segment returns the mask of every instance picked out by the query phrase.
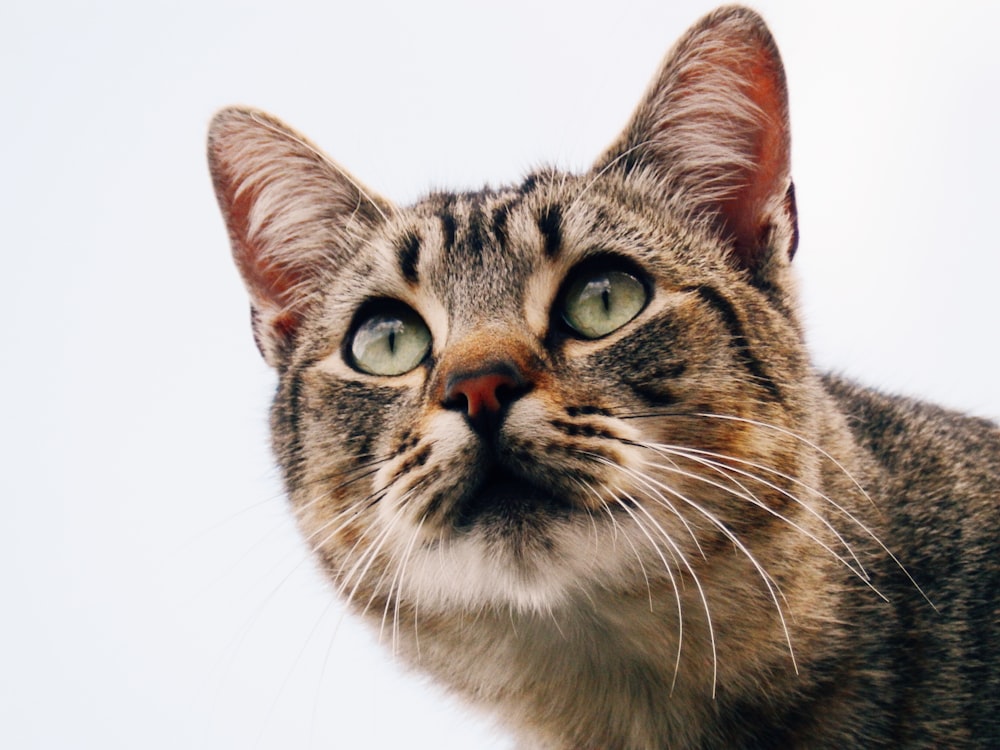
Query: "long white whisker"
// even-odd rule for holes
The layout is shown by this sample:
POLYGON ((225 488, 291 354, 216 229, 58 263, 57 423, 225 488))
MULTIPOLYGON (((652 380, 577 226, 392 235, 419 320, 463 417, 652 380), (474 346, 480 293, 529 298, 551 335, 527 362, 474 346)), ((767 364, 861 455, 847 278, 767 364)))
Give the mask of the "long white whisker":
POLYGON ((797 440, 811 448, 828 460, 851 481, 858 490, 868 501, 871 505, 877 509, 875 502, 856 478, 832 455, 814 442, 786 428, 760 421, 733 415, 724 415, 709 413, 699 413, 695 416, 740 422, 775 431, 797 440))
MULTIPOLYGON (((698 591, 706 616, 706 621, 709 633, 713 660, 712 696, 715 697, 718 671, 718 666, 715 634, 707 598, 698 576, 683 552, 669 534, 641 503, 628 493, 618 489, 642 512, 668 545, 675 562, 687 569, 698 591)), ((670 501, 664 496, 638 472, 610 461, 601 455, 587 453, 593 458, 604 465, 614 466, 642 482, 659 497, 660 504, 673 512, 680 520, 692 538, 699 553, 706 560, 704 552, 693 531, 688 523, 670 501)), ((679 639, 677 660, 671 690, 675 684, 679 667, 683 622, 680 595, 669 565, 663 557, 658 545, 650 538, 651 542, 664 563, 673 584, 678 606, 679 639)), ((618 499, 618 503, 626 511, 649 538, 648 534, 626 505, 618 499)))
POLYGON ((305 504, 294 508, 292 512, 296 517, 300 517, 318 502, 331 496, 339 490, 354 483, 362 480, 377 473, 381 464, 388 461, 385 457, 364 463, 330 476, 321 477, 314 483, 323 486, 324 491, 305 504), (343 477, 351 474, 355 475, 332 487, 326 486, 329 480, 337 476, 343 477))
MULTIPOLYGON (((696 587, 705 612, 713 663, 712 690, 712 698, 715 699, 718 674, 718 660, 715 633, 707 597, 696 572, 681 550, 667 532, 644 506, 628 493, 622 492, 626 497, 632 501, 635 507, 642 512, 672 550, 675 557, 679 559, 691 576, 696 587)), ((680 614, 680 599, 676 584, 671 574, 679 611, 679 636, 678 653, 671 688, 675 686, 679 668, 683 618, 680 614)), ((654 547, 662 559, 662 555, 659 551, 659 547, 654 543, 654 547)), ((631 515, 624 503, 622 507, 631 515)), ((664 503, 669 506, 670 504, 664 497, 664 503)))
MULTIPOLYGON (((780 492, 784 491, 758 477, 700 456, 685 454, 679 449, 671 454, 684 457, 720 473, 739 487, 741 492, 696 473, 683 470, 673 464, 669 466, 653 462, 647 462, 648 464, 697 481, 719 489, 737 498, 747 501, 790 526, 828 552, 877 593, 881 598, 886 599, 870 582, 870 578, 851 548, 836 530, 831 527, 828 521, 812 511, 837 537, 844 545, 850 555, 858 564, 860 570, 854 568, 847 559, 839 554, 820 538, 783 514, 771 508, 764 503, 744 485, 724 472, 731 471, 756 480, 780 492)), ((783 493, 792 499, 807 508, 801 501, 788 493, 783 493)), ((658 451, 664 447, 645 446, 658 451)))
POLYGON ((314 553, 316 553, 332 540, 335 536, 365 511, 365 507, 354 504, 340 511, 310 533, 304 539, 314 553), (319 535, 325 533, 324 537, 313 545, 312 543, 319 535), (327 530, 339 521, 344 521, 330 531, 327 530))
MULTIPOLYGON (((646 490, 653 493, 665 508, 671 511, 680 521, 690 536, 698 552, 702 558, 707 560, 707 557, 697 537, 686 518, 679 511, 674 504, 670 502, 644 474, 624 466, 618 466, 617 468, 627 473, 642 484, 646 490)), ((598 460, 607 460, 597 454, 587 453, 592 457, 598 460)))
MULTIPOLYGON (((808 439, 788 429, 756 420, 730 415, 722 415, 710 413, 698 413, 697 416, 716 419, 740 422, 772 430, 793 438, 815 450, 829 461, 846 476, 871 505, 878 511, 877 505, 860 483, 841 463, 828 452, 808 439)), ((872 540, 881 548, 935 612, 939 611, 937 607, 920 586, 902 563, 877 535, 873 534, 869 529, 848 511, 837 503, 832 503, 835 507, 846 515, 869 535, 872 540)))
MULTIPOLYGON (((636 526, 647 538, 658 556, 659 556, 673 588, 677 607, 678 637, 677 653, 675 659, 675 667, 671 685, 671 694, 674 688, 679 671, 684 636, 683 627, 683 614, 682 601, 679 588, 673 571, 663 554, 659 545, 642 522, 621 498, 614 496, 615 503, 627 514, 631 517, 636 526)), ((671 545, 672 541, 666 535, 665 540, 671 545)), ((715 682, 713 678, 713 696, 714 698, 715 682)), ((630 500, 635 504, 635 499, 628 496, 630 500)), ((713 640, 713 655, 714 653, 714 638, 713 640)))
MULTIPOLYGON (((789 657, 797 674, 798 670, 790 635, 783 610, 778 599, 780 588, 767 573, 751 552, 722 520, 677 490, 651 476, 649 479, 668 494, 679 499, 710 522, 745 555, 748 560, 758 573, 764 583, 775 606, 789 650, 789 657)), ((671 467, 662 467, 669 470, 671 467)), ((785 595, 781 594, 783 600, 785 595)))
MULTIPOLYGON (((393 630, 392 643, 393 653, 397 653, 399 626, 399 616, 401 604, 401 596, 406 567, 409 560, 415 543, 419 536, 427 516, 422 516, 404 550, 399 566, 391 584, 387 598, 386 609, 392 597, 393 590, 395 590, 395 607, 393 615, 393 630)), ((386 616, 383 612, 383 624, 386 616)))
MULTIPOLYGON (((622 533, 622 536, 630 546, 635 556, 638 563, 646 585, 649 602, 650 613, 654 611, 654 602, 652 593, 651 582, 641 556, 634 544, 627 534, 622 533)), ((618 523, 603 497, 584 480, 576 480, 590 490, 598 500, 610 518, 616 537, 618 533, 619 527, 618 523)))
POLYGON ((730 461, 742 464, 761 471, 767 472, 797 485, 828 503, 845 515, 869 536, 874 537, 874 533, 848 511, 826 495, 796 478, 785 473, 758 463, 735 457, 704 450, 675 446, 656 444, 648 444, 652 449, 669 451, 673 455, 683 455, 694 461, 717 469, 723 472, 732 472, 753 480, 780 493, 798 504, 813 516, 823 523, 825 527, 832 532, 854 560, 864 580, 870 580, 868 573, 850 545, 828 520, 794 494, 775 484, 759 476, 724 463, 730 461), (705 456, 721 460, 713 461, 705 456))
MULTIPOLYGON (((401 503, 395 513, 384 527, 372 541, 372 545, 343 577, 343 583, 338 589, 338 595, 342 595, 348 583, 358 574, 350 594, 345 598, 348 603, 352 602, 358 590, 394 529, 396 523, 406 510, 405 504, 401 503)), ((377 593, 385 574, 384 571, 373 588, 371 596, 362 611, 362 616, 368 609, 377 593)), ((366 535, 367 529, 361 536, 366 535)))

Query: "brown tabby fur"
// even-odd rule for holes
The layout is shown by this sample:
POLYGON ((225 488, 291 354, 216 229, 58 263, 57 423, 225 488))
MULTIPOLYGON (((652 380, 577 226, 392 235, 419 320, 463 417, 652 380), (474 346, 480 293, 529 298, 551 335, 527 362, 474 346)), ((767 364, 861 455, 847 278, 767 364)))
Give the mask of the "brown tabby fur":
POLYGON ((302 532, 337 590, 407 661, 498 718, 529 748, 988 747, 1000 743, 998 503, 1000 434, 994 425, 815 373, 803 345, 790 263, 797 241, 784 76, 778 52, 763 22, 751 10, 725 7, 702 20, 675 46, 623 135, 586 175, 540 170, 518 186, 469 194, 435 194, 401 209, 370 192, 296 133, 262 112, 227 108, 212 123, 208 155, 236 261, 250 291, 257 344, 280 378, 272 416, 274 446, 302 532), (636 317, 602 338, 583 339, 562 321, 568 279, 598 266, 624 269, 643 281, 650 298, 636 317), (351 336, 366 313, 389 300, 415 310, 431 332, 430 350, 414 369, 399 375, 366 375, 351 357, 351 336), (456 384, 483 389, 486 417, 456 395, 456 384))

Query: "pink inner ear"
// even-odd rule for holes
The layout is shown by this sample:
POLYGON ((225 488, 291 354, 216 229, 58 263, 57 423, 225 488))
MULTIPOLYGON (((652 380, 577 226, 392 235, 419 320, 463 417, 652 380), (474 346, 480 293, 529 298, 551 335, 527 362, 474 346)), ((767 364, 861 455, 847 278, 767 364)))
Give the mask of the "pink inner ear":
POLYGON ((668 95, 659 98, 661 139, 667 145, 665 169, 687 171, 687 187, 697 209, 699 190, 704 187, 701 209, 716 216, 719 230, 732 241, 732 257, 740 266, 752 270, 757 267, 773 238, 773 229, 780 223, 795 243, 794 195, 790 192, 790 153, 785 82, 780 57, 763 23, 755 17, 750 25, 740 12, 711 17, 687 42, 667 68, 674 76, 663 83, 668 95))
POLYGON ((220 110, 210 126, 208 155, 217 197, 228 227, 233 255, 251 297, 256 336, 269 364, 278 365, 304 319, 305 309, 318 297, 324 274, 335 268, 355 247, 354 239, 392 211, 390 205, 362 188, 356 180, 327 159, 304 138, 265 113, 239 108, 220 110))
POLYGON ((255 244, 250 236, 250 212, 258 198, 260 186, 241 185, 234 180, 228 169, 216 169, 216 187, 229 230, 234 257, 248 290, 251 300, 253 335, 258 348, 265 359, 273 364, 272 357, 275 352, 282 352, 288 347, 301 323, 301 313, 291 304, 295 287, 301 280, 291 268, 269 262, 263 249, 255 244))
POLYGON ((759 48, 748 62, 744 77, 748 84, 748 96, 762 111, 764 118, 756 132, 750 133, 753 162, 756 166, 756 173, 745 175, 746 183, 733 197, 723 202, 720 208, 736 238, 736 253, 753 252, 762 245, 770 223, 767 213, 768 204, 784 195, 789 168, 788 139, 784 121, 784 90, 779 83, 781 74, 774 67, 774 60, 767 50, 759 48))
POLYGON ((735 241, 734 252, 745 266, 753 266, 767 241, 774 217, 771 213, 780 206, 794 219, 794 194, 790 191, 789 174, 790 166, 789 143, 784 82, 780 64, 767 47, 757 47, 751 56, 743 57, 741 70, 736 71, 746 83, 745 94, 762 113, 756 128, 749 129, 745 136, 752 168, 738 171, 737 177, 739 181, 732 196, 720 202, 719 209, 722 220, 735 241))
POLYGON ((300 315, 294 311, 292 304, 294 287, 302 281, 292 268, 280 266, 272 262, 268 263, 261 248, 254 245, 249 236, 249 214, 258 197, 258 188, 247 186, 234 197, 234 187, 230 181, 225 187, 225 199, 228 206, 228 222, 235 250, 234 256, 250 292, 253 303, 256 307, 276 313, 266 321, 280 337, 287 339, 292 336, 300 321, 300 315))

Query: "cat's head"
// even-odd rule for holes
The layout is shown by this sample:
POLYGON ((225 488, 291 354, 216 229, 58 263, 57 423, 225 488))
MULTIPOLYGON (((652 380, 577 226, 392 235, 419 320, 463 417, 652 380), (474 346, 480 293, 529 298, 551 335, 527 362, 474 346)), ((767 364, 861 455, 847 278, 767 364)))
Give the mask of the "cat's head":
POLYGON ((540 170, 517 186, 468 194, 434 194, 410 207, 398 207, 367 188, 296 133, 263 112, 227 108, 212 123, 209 152, 213 178, 239 268, 250 292, 255 336, 264 357, 281 376, 273 411, 274 444, 301 527, 333 580, 360 607, 483 607, 550 608, 593 587, 643 590, 709 563, 713 548, 751 544, 754 532, 789 503, 788 483, 810 471, 799 437, 809 420, 809 402, 798 385, 808 377, 788 271, 797 233, 790 171, 786 89, 779 55, 762 21, 750 11, 729 8, 705 18, 675 46, 622 135, 585 175, 540 170), (752 466, 784 467, 762 483, 740 478, 752 466))

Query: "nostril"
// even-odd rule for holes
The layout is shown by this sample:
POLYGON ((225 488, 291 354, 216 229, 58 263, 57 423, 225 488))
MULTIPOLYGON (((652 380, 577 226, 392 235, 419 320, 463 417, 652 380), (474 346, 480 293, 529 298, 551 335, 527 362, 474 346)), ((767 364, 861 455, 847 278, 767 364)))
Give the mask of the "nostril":
POLYGON ((517 367, 507 362, 496 362, 474 371, 456 373, 447 378, 443 403, 448 408, 465 412, 470 419, 476 419, 485 414, 498 414, 505 406, 519 397, 525 386, 524 379, 517 367))
POLYGON ((514 383, 508 375, 489 374, 461 380, 455 384, 452 390, 452 397, 456 402, 464 401, 462 408, 472 417, 476 417, 481 411, 498 412, 501 407, 503 394, 509 392, 514 383))

